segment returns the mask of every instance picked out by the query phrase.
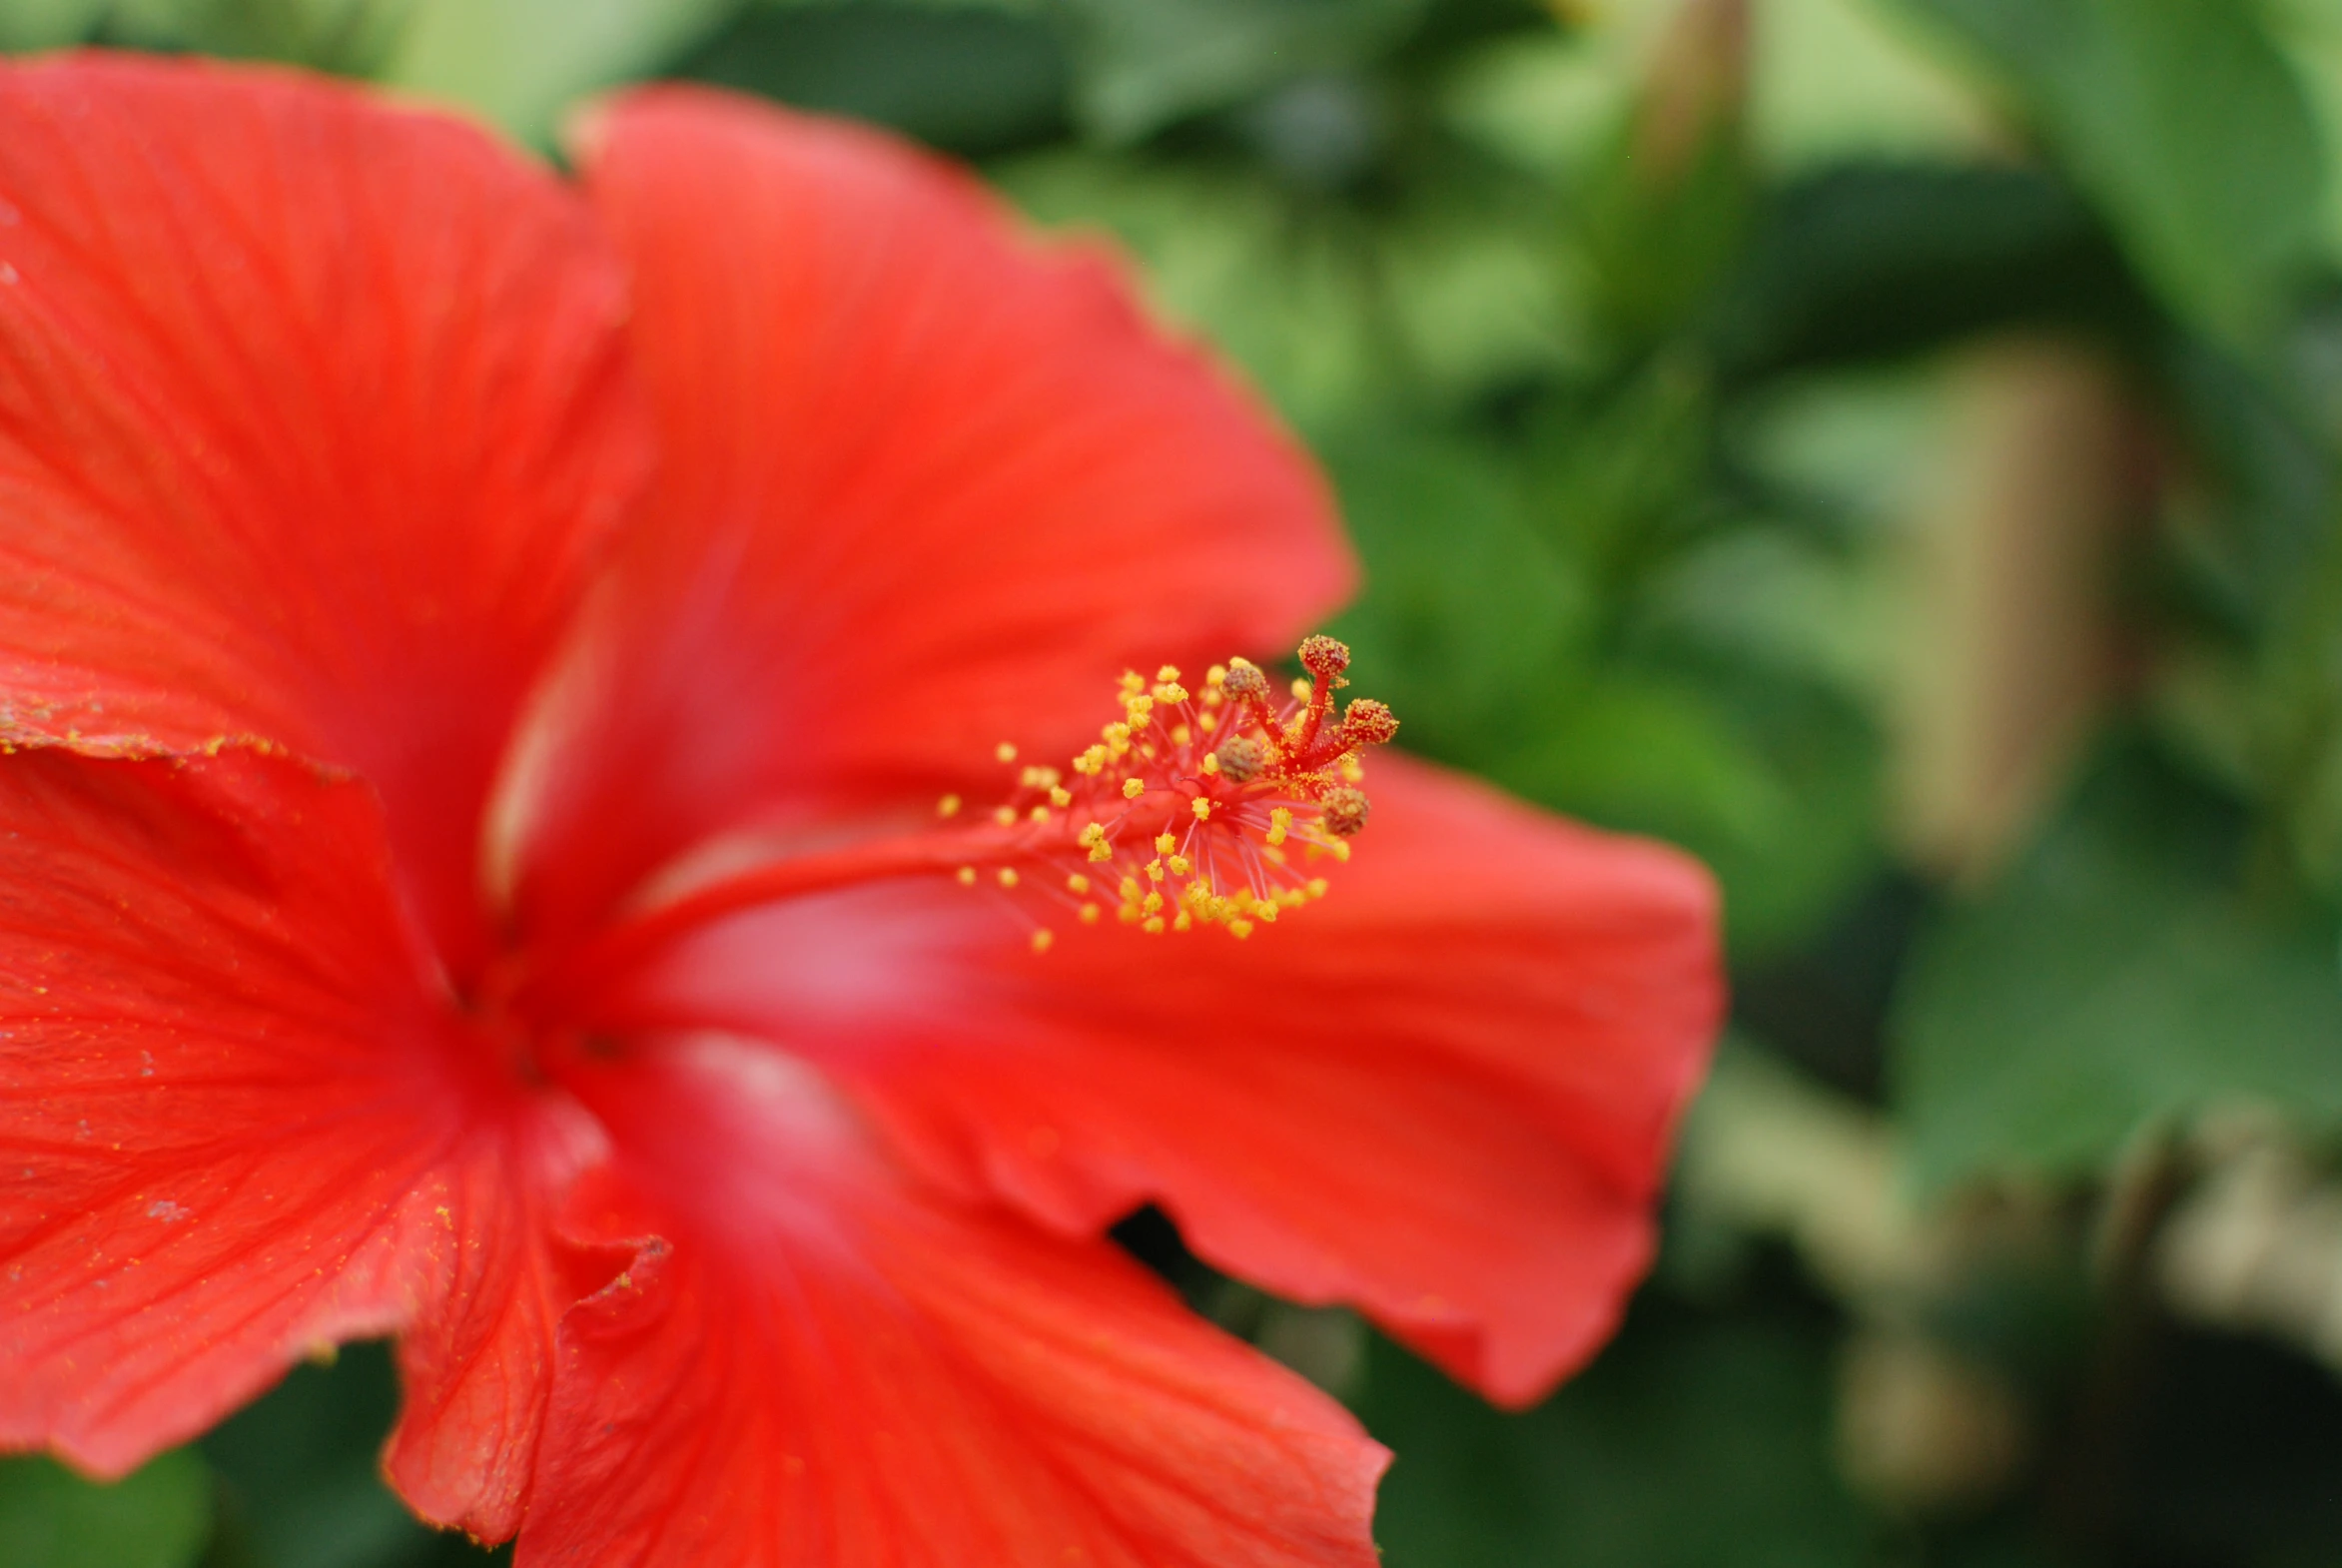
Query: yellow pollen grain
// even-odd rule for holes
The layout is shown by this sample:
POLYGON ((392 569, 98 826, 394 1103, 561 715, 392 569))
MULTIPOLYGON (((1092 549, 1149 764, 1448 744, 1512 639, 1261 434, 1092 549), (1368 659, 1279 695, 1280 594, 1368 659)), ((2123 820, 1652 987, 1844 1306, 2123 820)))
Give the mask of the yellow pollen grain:
POLYGON ((977 872, 973 866, 963 866, 956 871, 955 876, 957 881, 963 886, 972 887, 977 883, 977 872))
POLYGON ((1087 894, 1091 886, 1090 878, 1082 874, 1075 873, 1068 876, 1066 884, 1069 891, 1078 896, 1087 894))
POLYGON ((1069 790, 1060 785, 1051 787, 1049 797, 1051 804, 1061 810, 1070 808, 1073 798, 1069 790))
POLYGON ((999 885, 1005 889, 1017 887, 1020 877, 1014 868, 1004 867, 997 872, 997 878, 999 885))
POLYGON ((1168 859, 1168 866, 1173 875, 1179 877, 1185 877, 1191 872, 1191 864, 1185 856, 1173 855, 1168 859))
POLYGON ((947 818, 955 816, 962 808, 963 803, 961 797, 956 794, 946 794, 938 803, 937 812, 940 817, 947 818))
POLYGON ((1017 812, 1013 806, 1003 804, 995 809, 993 814, 997 822, 1004 826, 1013 825, 1017 820, 1017 812))
POLYGON ((1086 925, 1096 925, 1101 917, 1100 906, 1094 903, 1086 903, 1079 909, 1079 919, 1086 925))
POLYGON ((1004 741, 997 746, 995 754, 998 761, 1004 764, 1014 763, 1018 754, 1018 748, 1011 742, 1004 741))
POLYGON ((1198 796, 1193 800, 1191 808, 1193 816, 1200 822, 1209 820, 1211 814, 1212 804, 1209 799, 1198 796))
POLYGON ((1046 953, 1054 943, 1055 935, 1051 930, 1043 929, 1033 932, 1031 939, 1031 949, 1036 955, 1046 953))
POLYGON ((1028 816, 1030 821, 1037 824, 1046 823, 1050 817, 1050 812, 1048 806, 1037 804, 1030 809, 1028 816))
POLYGON ((1167 663, 1161 666, 1157 672, 1156 679, 1160 682, 1176 682, 1180 677, 1181 671, 1175 666, 1167 663))
POLYGON ((1145 791, 1145 783, 1140 779, 1135 777, 1125 781, 1122 792, 1126 799, 1135 800, 1141 797, 1145 791))
POLYGON ((1163 935, 1166 929, 1166 921, 1160 916, 1151 916, 1144 921, 1142 928, 1145 933, 1152 935, 1163 935))

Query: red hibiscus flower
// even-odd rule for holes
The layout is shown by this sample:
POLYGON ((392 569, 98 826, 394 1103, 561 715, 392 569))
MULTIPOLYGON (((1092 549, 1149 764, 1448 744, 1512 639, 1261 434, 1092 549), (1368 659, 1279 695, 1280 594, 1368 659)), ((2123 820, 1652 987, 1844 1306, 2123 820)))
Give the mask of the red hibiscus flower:
POLYGON ((1351 565, 1312 470, 1204 361, 1154 334, 1097 255, 1031 243, 964 177, 878 136, 700 92, 646 92, 598 117, 570 188, 460 125, 287 74, 87 58, 0 69, 0 1438, 112 1474, 203 1428, 323 1344, 395 1333, 407 1402, 385 1462, 413 1508, 546 1565, 1366 1565, 1378 1449, 1331 1400, 1189 1316, 1101 1232, 1154 1201, 1209 1262, 1304 1302, 1348 1302, 1495 1399, 1530 1401, 1591 1351, 1649 1253, 1655 1174, 1719 1008, 1710 886, 1675 854, 1566 826, 1403 758, 1358 759, 1393 723, 1376 704, 1336 705, 1341 649, 1312 641, 1306 701, 1228 654, 1286 649, 1351 586, 1351 565))

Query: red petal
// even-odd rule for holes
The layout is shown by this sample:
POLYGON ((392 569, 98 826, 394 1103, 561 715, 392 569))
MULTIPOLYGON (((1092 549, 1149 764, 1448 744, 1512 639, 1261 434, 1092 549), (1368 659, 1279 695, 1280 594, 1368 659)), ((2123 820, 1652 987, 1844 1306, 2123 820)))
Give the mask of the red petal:
POLYGON ((1115 267, 1091 250, 1040 247, 1015 230, 970 178, 877 134, 701 91, 654 90, 606 111, 587 149, 587 188, 633 267, 636 340, 664 445, 657 523, 631 535, 587 658, 572 671, 572 719, 529 866, 528 909, 541 922, 584 918, 668 856, 754 814, 961 780, 1006 738, 1056 753, 1109 717, 1113 676, 1127 664, 1280 649, 1347 591, 1352 568, 1307 460, 1197 353, 1169 343, 1140 318, 1115 267))
MULTIPOLYGON (((369 793, 288 763, 234 752, 185 764, 92 760, 52 749, 0 762, 0 1446, 49 1444, 88 1467, 112 1474, 213 1422, 314 1347, 402 1327, 421 1305, 448 1317, 457 1281, 518 1255, 508 1195, 527 1175, 510 1156, 545 1149, 546 1132, 484 1141, 473 1135, 490 1095, 436 1000, 389 885, 379 813, 369 793), (499 1193, 457 1213, 457 1193, 499 1193)), ((510 1428, 470 1434, 477 1445, 527 1439, 510 1428)))
POLYGON ((1214 931, 1154 940, 1126 929, 1072 929, 1041 959, 973 894, 899 888, 788 907, 711 934, 664 979, 663 1015, 758 1032, 820 1057, 863 1092, 927 1172, 972 1193, 999 1194, 1066 1231, 1088 1231, 1144 1200, 1160 1200, 1209 1261, 1300 1300, 1354 1302, 1495 1399, 1533 1401, 1605 1339, 1653 1248, 1652 1202, 1676 1118, 1699 1080, 1722 1007, 1713 891, 1699 867, 1665 848, 1579 829, 1402 758, 1377 757, 1369 773, 1374 818, 1326 900, 1239 944, 1214 931))
POLYGON ((0 733, 109 754, 150 755, 251 734, 366 773, 386 798, 401 871, 420 880, 431 923, 448 939, 475 921, 478 809, 522 693, 573 602, 587 556, 636 485, 648 438, 622 363, 622 283, 605 241, 578 199, 471 128, 286 73, 89 56, 0 68, 0 733))
POLYGON ((544 1459, 518 1559, 523 1568, 624 1562, 640 1568, 1372 1568, 1368 1526, 1374 1480, 1386 1456, 1323 1394, 1186 1315, 1161 1286, 1109 1248, 1049 1239, 993 1211, 948 1209, 918 1195, 870 1152, 858 1127, 809 1071, 764 1048, 704 1038, 612 1070, 586 1095, 610 1124, 624 1175, 580 1206, 579 1223, 596 1238, 649 1237, 630 1271, 567 1318, 544 1459))

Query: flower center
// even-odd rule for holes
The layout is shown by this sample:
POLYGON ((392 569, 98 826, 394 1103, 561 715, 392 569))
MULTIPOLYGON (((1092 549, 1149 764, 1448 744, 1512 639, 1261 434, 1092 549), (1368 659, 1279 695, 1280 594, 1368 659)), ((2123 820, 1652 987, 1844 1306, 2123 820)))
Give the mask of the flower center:
MULTIPOLYGON (((1321 864, 1344 862, 1368 815, 1360 752, 1392 739, 1398 723, 1384 703, 1352 700, 1336 716, 1333 695, 1345 685, 1350 650, 1331 637, 1311 636, 1298 650, 1307 675, 1281 696, 1264 670, 1240 659, 1212 668, 1192 690, 1171 666, 1121 678, 1120 715, 1064 767, 1026 763, 1002 801, 989 811, 970 810, 957 795, 942 799, 938 823, 927 831, 765 864, 702 887, 608 929, 516 983, 519 997, 544 1002, 558 995, 575 1007, 696 931, 750 908, 884 880, 932 875, 1004 897, 1028 926, 1034 952, 1048 952, 1065 923, 1098 924, 1111 907, 1121 921, 1157 935, 1216 925, 1240 940, 1327 893, 1321 864)), ((1018 748, 1004 741, 995 754, 1005 767, 1019 764, 1018 748)))

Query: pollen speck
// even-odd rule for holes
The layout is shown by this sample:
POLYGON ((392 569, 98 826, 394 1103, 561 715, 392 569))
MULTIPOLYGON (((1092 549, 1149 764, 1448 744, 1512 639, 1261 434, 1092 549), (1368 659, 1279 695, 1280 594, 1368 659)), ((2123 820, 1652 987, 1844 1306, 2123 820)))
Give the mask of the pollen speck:
POLYGON ((956 880, 963 886, 973 887, 977 880, 977 872, 973 866, 962 866, 955 874, 956 880))
POLYGON ((1048 952, 1055 940, 1054 931, 1044 928, 1032 933, 1030 941, 1032 950, 1036 955, 1048 952))
POLYGON ((938 802, 937 811, 939 816, 947 819, 956 816, 962 808, 962 798, 956 794, 947 794, 938 802))
POLYGON ((1015 869, 1010 867, 1001 867, 997 874, 999 885, 1005 889, 1014 888, 1019 884, 1019 876, 1015 869))
POLYGON ((1091 886, 1090 878, 1080 873, 1075 873, 1068 876, 1066 884, 1069 890, 1077 896, 1087 894, 1091 886))
POLYGON ((1005 741, 996 746, 995 754, 998 761, 1004 765, 1013 763, 1018 755, 1018 749, 1014 743, 1005 741))

